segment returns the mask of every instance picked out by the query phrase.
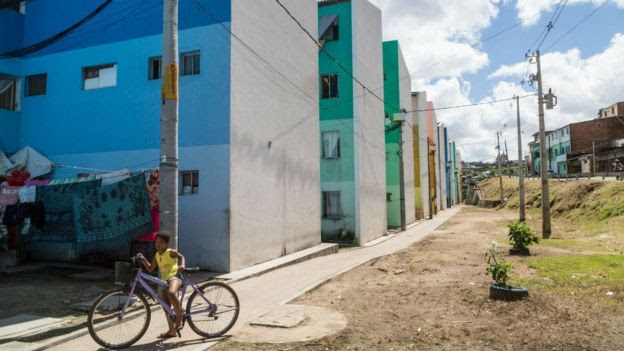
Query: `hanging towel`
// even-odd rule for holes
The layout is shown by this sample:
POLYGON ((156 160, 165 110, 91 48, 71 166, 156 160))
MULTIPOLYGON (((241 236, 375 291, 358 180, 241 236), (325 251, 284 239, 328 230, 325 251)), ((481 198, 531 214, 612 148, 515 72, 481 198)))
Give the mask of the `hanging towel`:
MULTIPOLYGON (((1 223, 2 221, 0 220, 0 252, 9 250, 8 249, 8 232, 7 227, 3 224, 1 223)), ((5 211, 6 207, 1 205, 0 206, 0 219, 4 218, 5 211)))
POLYGON ((84 254, 97 251, 108 251, 129 245, 133 239, 147 232, 153 231, 153 227, 149 199, 146 187, 144 174, 140 174, 116 183, 101 187, 85 196, 73 196, 73 206, 75 215, 76 241, 76 254, 84 254))
POLYGON ((102 179, 102 186, 113 184, 120 181, 124 180, 130 177, 131 174, 129 169, 122 169, 124 170, 120 170, 107 173, 99 175, 96 177, 102 179))
POLYGON ((36 187, 34 186, 25 186, 19 189, 19 201, 22 203, 26 203, 35 202, 36 200, 36 187))
POLYGON ((20 187, 6 185, 0 189, 0 205, 2 205, 7 206, 16 204, 19 200, 19 191, 20 187))
POLYGON ((37 187, 36 192, 36 201, 42 203, 43 208, 45 208, 45 224, 42 228, 31 227, 31 231, 28 236, 28 240, 41 241, 70 242, 74 242, 76 233, 74 225, 74 214, 73 209, 72 196, 83 196, 94 193, 100 185, 101 180, 96 180, 92 177, 90 180, 81 182, 69 182, 65 184, 50 185, 37 187))

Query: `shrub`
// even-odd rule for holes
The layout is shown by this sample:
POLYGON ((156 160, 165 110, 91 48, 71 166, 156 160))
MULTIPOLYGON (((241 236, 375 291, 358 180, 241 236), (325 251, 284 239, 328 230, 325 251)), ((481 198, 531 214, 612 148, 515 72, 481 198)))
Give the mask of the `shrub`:
POLYGON ((538 243, 539 239, 534 233, 531 229, 526 223, 517 221, 513 221, 508 224, 509 229, 509 235, 510 243, 514 249, 526 249, 530 245, 534 243, 538 243))
POLYGON ((495 247, 492 247, 486 255, 486 261, 488 265, 486 269, 486 275, 490 274, 493 280, 498 286, 507 287, 507 282, 509 278, 509 273, 511 270, 511 263, 509 263, 502 258, 498 257, 496 253, 495 247))

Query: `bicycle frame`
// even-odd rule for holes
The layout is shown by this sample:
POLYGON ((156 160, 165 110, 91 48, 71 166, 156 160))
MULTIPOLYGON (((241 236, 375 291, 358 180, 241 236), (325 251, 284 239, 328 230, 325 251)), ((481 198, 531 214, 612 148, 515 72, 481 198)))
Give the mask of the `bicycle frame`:
MULTIPOLYGON (((144 273, 139 269, 134 280, 133 280, 127 300, 118 318, 122 320, 130 303, 130 297, 133 295, 137 285, 140 285, 154 300, 158 302, 168 315, 175 318, 175 312, 169 305, 169 304, 162 300, 158 294, 149 286, 148 281, 155 283, 161 286, 167 287, 168 283, 161 279, 144 273)), ((207 302, 209 306, 206 308, 188 313, 183 313, 184 318, 194 314, 209 312, 212 317, 216 312, 216 306, 210 302, 196 284, 187 284, 186 280, 183 276, 182 281, 182 285, 180 289, 182 292, 179 302, 180 300, 181 310, 187 286, 191 286, 203 300, 207 302)))

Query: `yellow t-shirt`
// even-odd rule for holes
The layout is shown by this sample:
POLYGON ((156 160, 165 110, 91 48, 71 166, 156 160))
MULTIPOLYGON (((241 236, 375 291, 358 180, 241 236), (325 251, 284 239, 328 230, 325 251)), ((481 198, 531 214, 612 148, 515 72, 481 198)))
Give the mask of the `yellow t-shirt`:
POLYGON ((168 281, 178 273, 178 262, 177 258, 171 258, 171 249, 167 249, 162 255, 158 252, 156 252, 156 260, 158 265, 160 278, 163 280, 168 281))

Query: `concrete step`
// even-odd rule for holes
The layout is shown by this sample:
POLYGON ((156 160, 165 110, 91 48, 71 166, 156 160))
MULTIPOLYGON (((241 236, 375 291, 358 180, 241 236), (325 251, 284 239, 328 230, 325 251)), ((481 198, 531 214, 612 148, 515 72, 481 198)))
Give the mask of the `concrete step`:
POLYGON ((261 275, 277 269, 315 258, 332 254, 337 253, 339 248, 338 244, 327 243, 323 243, 307 249, 306 249, 275 259, 249 267, 240 270, 225 274, 216 276, 215 279, 225 280, 230 283, 247 279, 261 275))

